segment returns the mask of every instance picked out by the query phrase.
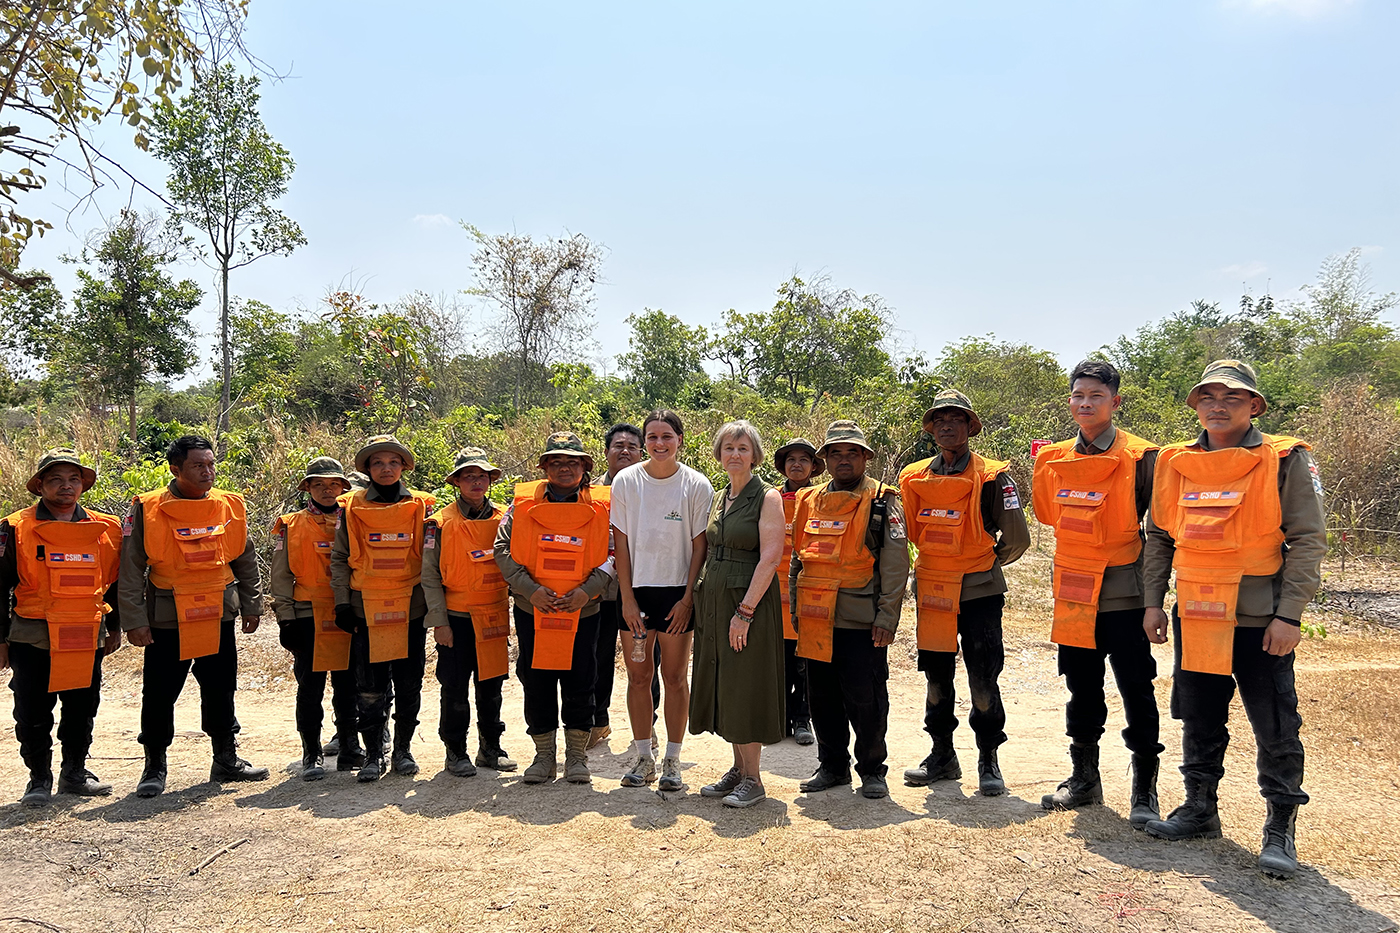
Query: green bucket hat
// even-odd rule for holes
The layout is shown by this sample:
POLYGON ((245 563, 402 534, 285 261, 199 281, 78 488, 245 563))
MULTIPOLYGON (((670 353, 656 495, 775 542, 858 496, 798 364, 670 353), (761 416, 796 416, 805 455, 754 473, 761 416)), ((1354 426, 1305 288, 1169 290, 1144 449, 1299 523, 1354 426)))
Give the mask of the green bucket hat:
POLYGON ((1208 384, 1222 384, 1229 388, 1246 390, 1258 397, 1264 405, 1260 415, 1267 411, 1268 401, 1258 389, 1258 377, 1252 366, 1239 360, 1231 359, 1213 361, 1206 367, 1200 380, 1189 392, 1186 404, 1192 408, 1196 407, 1201 389, 1208 384))
POLYGON ((415 469, 415 460, 410 450, 392 435, 378 435, 368 439, 365 444, 356 454, 354 460, 355 469, 360 472, 367 472, 369 458, 375 453, 383 451, 392 451, 400 454, 404 461, 406 472, 415 469))
POLYGON ((572 432, 565 431, 552 433, 546 441, 544 452, 540 456, 537 466, 543 471, 543 462, 546 457, 553 455, 561 455, 577 457, 583 459, 585 471, 591 472, 594 465, 594 460, 584 449, 582 442, 578 436, 572 432))
POLYGON ((926 410, 922 418, 922 425, 926 433, 934 415, 938 410, 950 408, 960 410, 966 413, 969 419, 969 437, 974 437, 982 432, 982 424, 969 399, 962 393, 954 389, 949 388, 941 391, 936 395, 930 408, 926 410))
POLYGON ((29 492, 37 496, 41 494, 43 474, 52 467, 59 465, 69 465, 76 466, 80 472, 83 493, 95 484, 97 476, 96 471, 81 463, 75 450, 67 447, 50 449, 42 456, 34 473, 25 485, 29 492))
POLYGON ((298 490, 304 492, 308 490, 309 482, 313 479, 324 478, 340 480, 347 492, 351 487, 350 479, 345 475, 342 463, 334 458, 328 457, 317 457, 310 461, 306 469, 304 479, 299 483, 298 490))
POLYGON ((863 431, 853 420, 838 420, 831 423, 826 433, 822 447, 815 452, 818 457, 824 458, 829 447, 835 444, 853 444, 862 448, 874 456, 875 452, 867 442, 863 431))
POLYGON ((357 471, 353 471, 347 474, 351 490, 365 489, 369 487, 371 483, 370 479, 365 473, 357 471))
POLYGON ((465 468, 474 466, 479 468, 488 474, 490 482, 495 483, 503 472, 490 462, 482 448, 469 446, 463 448, 457 452, 452 472, 447 475, 446 480, 449 484, 465 468))
POLYGON ((825 472, 825 462, 818 454, 815 446, 803 437, 798 437, 791 440, 776 450, 773 459, 775 469, 780 473, 784 472, 786 458, 791 453, 798 450, 806 450, 814 460, 813 475, 819 475, 825 472))

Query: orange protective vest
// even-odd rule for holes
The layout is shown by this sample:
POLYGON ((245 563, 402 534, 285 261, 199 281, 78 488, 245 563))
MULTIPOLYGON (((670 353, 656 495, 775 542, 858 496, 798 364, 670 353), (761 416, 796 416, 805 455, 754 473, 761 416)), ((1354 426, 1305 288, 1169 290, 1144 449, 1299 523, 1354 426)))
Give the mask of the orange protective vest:
POLYGON ((785 523, 785 531, 782 555, 777 574, 782 608, 783 632, 785 640, 797 640, 797 631, 792 627, 790 612, 790 569, 793 550, 793 527, 798 491, 781 492, 785 523))
POLYGON ((1152 520, 1174 538, 1177 606, 1181 622, 1181 667, 1186 670, 1227 675, 1233 672, 1233 641, 1239 585, 1243 576, 1272 576, 1282 567, 1284 538, 1278 480, 1281 459, 1296 447, 1309 447, 1294 437, 1263 435, 1264 443, 1254 448, 1235 447, 1211 451, 1197 449, 1194 442, 1167 445, 1160 453, 1154 479, 1152 520))
POLYGON ((409 612, 413 588, 420 583, 424 524, 435 503, 435 496, 412 490, 410 498, 391 503, 368 500, 365 490, 358 490, 344 500, 342 518, 346 523, 349 548, 350 586, 361 593, 368 630, 370 662, 376 663, 408 657, 409 612))
MULTIPOLYGON (((590 486, 579 489, 579 501, 571 503, 551 502, 545 498, 546 480, 517 484, 513 501, 510 552, 512 559, 526 568, 536 583, 562 594, 580 586, 595 568, 606 562, 608 556, 610 488, 603 486, 590 486)), ((543 670, 569 670, 572 666, 573 646, 581 611, 565 613, 549 612, 534 606, 535 640, 531 668, 543 670)))
POLYGON ((798 490, 792 524, 793 549, 803 565, 797 581, 798 625, 796 653, 802 657, 830 663, 838 590, 862 588, 870 582, 876 558, 866 544, 873 501, 894 489, 867 477, 855 491, 832 490, 829 483, 798 490))
POLYGON ((103 597, 117 577, 122 536, 119 518, 87 509, 85 521, 39 521, 35 505, 7 516, 13 532, 19 581, 14 590, 16 614, 24 618, 47 621, 50 649, 49 692, 89 688, 101 637, 102 618, 112 610, 103 597))
POLYGON ((176 497, 167 488, 136 496, 142 507, 144 540, 152 586, 173 591, 176 603, 181 661, 218 653, 224 606, 224 591, 235 578, 229 565, 245 551, 248 539, 245 505, 241 495, 213 488, 202 500, 176 497))
POLYGON ((334 614, 335 599, 330 580, 329 567, 337 521, 337 515, 316 514, 307 509, 279 517, 274 528, 274 534, 280 534, 285 529, 287 554, 289 567, 295 578, 293 599, 312 603, 313 612, 313 671, 336 671, 348 669, 351 635, 335 625, 334 614))
POLYGON ((981 488, 1009 467, 1009 462, 990 460, 972 452, 968 466, 961 474, 939 475, 929 471, 933 457, 913 463, 900 472, 899 483, 911 540, 917 550, 915 569, 917 601, 917 645, 920 651, 957 652, 957 626, 962 583, 965 574, 990 570, 996 563, 995 540, 985 527, 981 510, 981 488))
POLYGON ((469 614, 473 624, 479 679, 502 677, 508 673, 509 597, 507 584, 494 558, 494 542, 503 512, 494 506, 489 519, 469 520, 462 516, 459 499, 444 509, 435 518, 440 530, 436 545, 439 549, 439 565, 448 611, 469 614))
POLYGON ((1103 578, 1106 568, 1133 564, 1141 554, 1141 526, 1137 516, 1135 483, 1137 464, 1146 453, 1159 447, 1120 428, 1110 449, 1098 454, 1080 454, 1075 451, 1076 438, 1043 447, 1037 456, 1033 476, 1033 503, 1037 520, 1054 527, 1057 541, 1053 574, 1054 616, 1051 639, 1056 644, 1095 649, 1095 627, 1103 578))

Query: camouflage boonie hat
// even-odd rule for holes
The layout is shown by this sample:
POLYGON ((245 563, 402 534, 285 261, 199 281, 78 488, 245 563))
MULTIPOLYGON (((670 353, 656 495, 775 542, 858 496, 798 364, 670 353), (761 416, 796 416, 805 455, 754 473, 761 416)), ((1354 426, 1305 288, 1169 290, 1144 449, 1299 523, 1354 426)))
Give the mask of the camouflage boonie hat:
POLYGON ((378 435, 368 439, 365 444, 355 455, 354 464, 357 471, 367 472, 369 459, 373 454, 383 451, 391 451, 399 453, 404 460, 406 472, 415 469, 415 460, 410 450, 392 435, 378 435))
POLYGON ((982 424, 969 399, 962 393, 954 389, 949 388, 941 391, 936 395, 932 405, 924 414, 922 420, 923 429, 927 432, 934 415, 937 410, 951 408, 963 411, 969 416, 969 437, 974 437, 982 432, 982 424))
POLYGON ((539 468, 543 471, 543 463, 546 457, 553 455, 561 455, 577 457, 583 459, 585 471, 591 472, 594 465, 594 460, 585 450, 579 437, 574 432, 565 431, 552 433, 547 439, 544 451, 540 456, 538 463, 539 468))
POLYGON ((42 456, 34 473, 26 484, 27 491, 37 496, 41 494, 43 474, 52 467, 59 465, 75 465, 80 472, 83 493, 93 486, 97 477, 96 471, 80 462, 76 450, 64 447, 50 449, 42 456))
POLYGON ((365 489, 369 487, 371 483, 370 478, 364 473, 357 471, 353 471, 347 474, 352 490, 365 489))
POLYGON ((785 462, 788 455, 796 450, 806 450, 814 460, 812 475, 821 475, 825 470, 825 462, 818 454, 815 446, 803 437, 796 437, 777 449, 774 454, 773 461, 775 468, 780 473, 785 473, 785 462))
POLYGON ((835 444, 853 444, 862 448, 872 455, 876 452, 867 444, 863 430, 853 420, 839 420, 831 423, 827 431, 825 439, 821 448, 817 450, 817 456, 824 458, 829 447, 835 444))
POLYGON ((343 466, 336 458, 326 457, 317 457, 308 464, 304 477, 298 487, 299 491, 306 492, 312 479, 324 478, 340 480, 347 492, 351 487, 349 479, 344 472, 343 466))
POLYGON ((502 471, 490 462, 482 448, 469 446, 463 448, 457 452, 452 472, 447 475, 446 480, 450 484, 458 474, 467 467, 478 467, 486 473, 493 484, 502 475, 502 471))
POLYGON ((1267 400, 1258 389, 1258 377, 1252 366, 1239 360, 1231 359, 1213 361, 1206 367, 1200 380, 1190 391, 1187 400, 1188 407, 1195 408, 1198 402, 1200 389, 1209 384, 1224 384, 1227 388, 1242 389, 1250 392, 1259 398, 1264 406, 1258 414, 1263 414, 1268 408, 1267 400))

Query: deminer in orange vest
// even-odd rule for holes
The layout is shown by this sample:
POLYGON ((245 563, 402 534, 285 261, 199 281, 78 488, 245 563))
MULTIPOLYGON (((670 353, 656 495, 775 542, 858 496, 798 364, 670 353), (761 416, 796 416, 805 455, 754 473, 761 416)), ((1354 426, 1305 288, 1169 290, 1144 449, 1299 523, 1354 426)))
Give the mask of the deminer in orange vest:
POLYGON ((1108 716, 1104 692, 1105 658, 1112 664, 1127 722, 1122 736, 1132 755, 1131 825, 1138 830, 1159 817, 1156 788, 1159 754, 1159 716, 1153 685, 1158 670, 1140 620, 1144 601, 1142 578, 1142 520, 1150 503, 1158 446, 1113 425, 1113 414, 1121 407, 1119 372, 1109 362, 1088 360, 1078 364, 1070 374, 1069 411, 1080 430, 1074 438, 1045 446, 1036 457, 1033 480, 1034 511, 1038 520, 1054 527, 1057 542, 1053 574, 1054 620, 1051 637, 1059 647, 1058 665, 1070 695, 1066 708, 1066 729, 1071 742, 1072 775, 1041 800, 1044 809, 1071 809, 1104 802, 1099 769, 1099 743, 1108 716))
POLYGON ((957 725, 953 675, 960 641, 973 704, 968 718, 979 750, 979 792, 988 797, 1006 793, 996 751, 1005 740, 1005 713, 998 682, 1004 663, 1002 616, 1007 587, 1001 567, 1018 560, 1031 542, 1017 489, 1007 471, 1008 463, 984 458, 969 449, 969 439, 981 433, 982 425, 967 396, 951 388, 939 392, 923 417, 923 430, 931 435, 939 450, 936 456, 910 464, 900 473, 899 484, 910 524, 910 538, 917 550, 916 577, 918 666, 928 678, 924 728, 932 738, 932 753, 919 765, 904 772, 905 783, 918 786, 944 780, 960 780, 962 772, 951 738, 957 725))
POLYGON ((21 756, 31 776, 20 803, 31 807, 46 804, 53 789, 52 738, 55 705, 62 702, 58 733, 62 756, 57 792, 88 796, 111 794, 111 785, 100 781, 86 766, 100 694, 102 657, 119 649, 121 636, 115 609, 118 562, 122 539, 119 518, 82 507, 79 497, 96 482, 96 472, 81 463, 74 449, 59 448, 46 451, 25 487, 40 501, 0 520, 0 590, 6 611, 0 617, 0 670, 12 668, 15 728, 21 756))
POLYGON ((340 461, 327 456, 311 460, 297 489, 308 495, 305 508, 278 518, 273 528, 270 583, 273 610, 278 622, 280 644, 293 654, 293 671, 297 684, 295 718, 303 749, 301 778, 310 782, 325 777, 324 757, 334 755, 338 772, 356 770, 365 764, 357 727, 357 692, 350 660, 351 636, 335 625, 335 600, 330 578, 331 551, 341 508, 338 498, 351 488, 340 461), (334 745, 321 746, 323 699, 328 672, 331 683, 335 733, 334 745))
POLYGON ((787 731, 798 745, 811 745, 816 740, 811 729, 807 684, 807 661, 797 654, 797 633, 791 623, 789 578, 786 571, 790 566, 793 547, 792 526, 798 492, 812 485, 812 478, 825 472, 825 462, 817 455, 815 446, 804 438, 797 437, 778 448, 773 457, 774 467, 786 479, 780 489, 785 516, 785 540, 778 576, 782 606, 784 633, 787 731))
POLYGON ((1182 722, 1185 802, 1166 819, 1147 822, 1148 834, 1169 840, 1220 837, 1217 791, 1229 738, 1227 725, 1231 701, 1237 688, 1256 737, 1258 782, 1268 806, 1258 867, 1266 874, 1286 878, 1297 872, 1295 829, 1297 808, 1310 800, 1301 787, 1304 763, 1294 670, 1294 650, 1301 640, 1301 615, 1319 587, 1326 540, 1322 485, 1307 444, 1297 438, 1263 434, 1251 421, 1268 409, 1252 367, 1236 359, 1211 362, 1187 398, 1204 429, 1195 441, 1165 445, 1157 460, 1144 559, 1145 631, 1153 643, 1166 643, 1169 621, 1162 605, 1174 571, 1177 595, 1169 625, 1176 638, 1171 714, 1182 722))
POLYGON ((422 583, 427 607, 426 624, 432 629, 437 647, 436 675, 441 688, 439 734, 446 748, 445 770, 460 777, 474 776, 480 766, 503 772, 515 771, 517 766, 500 745, 505 726, 501 718, 503 685, 508 672, 509 596, 506 582, 494 559, 494 542, 504 510, 487 498, 488 489, 502 474, 479 447, 465 447, 458 452, 446 483, 457 488, 459 497, 429 520, 425 534, 422 583), (471 720, 470 691, 474 677, 477 712, 478 750, 474 764, 465 747, 471 720))
POLYGON ((378 781, 391 766, 397 774, 411 777, 420 771, 410 747, 418 723, 426 656, 426 602, 421 584, 425 523, 432 514, 436 499, 428 493, 411 490, 401 477, 416 467, 412 452, 392 435, 380 435, 369 438, 355 455, 354 467, 369 476, 370 486, 340 496, 342 508, 331 549, 330 580, 334 598, 334 619, 341 630, 351 633, 350 657, 358 693, 358 717, 366 759, 356 778, 362 782, 378 781), (390 703, 395 708, 391 760, 385 761, 390 703))
POLYGON ((909 571, 908 541, 898 491, 864 473, 874 453, 855 421, 837 420, 829 426, 823 445, 815 453, 829 466, 831 481, 799 491, 793 521, 793 550, 789 567, 790 621, 797 632, 797 654, 807 660, 810 710, 818 748, 819 769, 799 786, 804 794, 851 784, 850 733, 854 731, 855 770, 862 778, 861 795, 873 799, 887 797, 888 650, 897 629, 909 571))
POLYGON ((243 496, 213 487, 217 471, 214 447, 207 438, 189 434, 172 442, 166 456, 173 479, 167 487, 136 496, 122 527, 126 536, 120 560, 119 595, 121 624, 131 644, 144 647, 140 743, 145 747, 145 765, 135 793, 148 798, 162 793, 166 785, 168 748, 174 736, 174 705, 191 670, 200 688, 202 729, 209 735, 214 753, 209 779, 216 782, 265 780, 267 768, 255 768, 236 754, 235 696, 238 666, 233 622, 241 616, 244 635, 256 632, 262 613, 262 593, 256 553, 249 535, 243 496))
POLYGON ((591 783, 586 748, 593 717, 599 601, 613 576, 610 540, 608 487, 589 483, 594 461, 573 432, 550 434, 537 464, 547 479, 516 485, 512 502, 500 524, 494 544, 496 562, 514 598, 514 617, 519 650, 516 671, 522 687, 526 727, 535 745, 535 757, 522 775, 524 783, 535 784, 553 780, 557 772, 557 733, 561 717, 565 732, 565 779, 574 783, 591 783))

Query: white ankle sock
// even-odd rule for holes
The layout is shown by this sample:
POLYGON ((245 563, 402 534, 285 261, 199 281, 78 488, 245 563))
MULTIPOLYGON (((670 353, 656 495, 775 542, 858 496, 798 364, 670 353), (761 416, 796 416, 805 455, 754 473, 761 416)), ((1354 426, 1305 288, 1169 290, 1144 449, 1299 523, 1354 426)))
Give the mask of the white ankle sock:
POLYGON ((679 759, 681 753, 682 743, 667 741, 666 748, 665 757, 679 759))
POLYGON ((633 743, 634 749, 634 753, 645 758, 652 758, 652 751, 649 738, 647 739, 635 740, 633 743))

